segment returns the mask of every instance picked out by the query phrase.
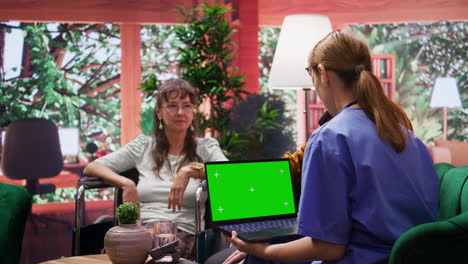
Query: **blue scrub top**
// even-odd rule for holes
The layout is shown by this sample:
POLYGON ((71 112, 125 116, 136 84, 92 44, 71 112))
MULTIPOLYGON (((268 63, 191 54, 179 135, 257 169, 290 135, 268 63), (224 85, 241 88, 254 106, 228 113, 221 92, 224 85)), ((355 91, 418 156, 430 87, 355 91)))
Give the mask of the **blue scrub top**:
POLYGON ((378 136, 376 127, 360 108, 345 108, 331 120, 318 129, 310 136, 303 160, 301 201, 299 211, 298 234, 334 243, 347 245, 345 256, 341 261, 326 263, 386 263, 394 243, 402 233, 414 226, 437 220, 439 180, 433 166, 432 160, 425 146, 412 132, 408 131, 409 139, 406 143, 406 148, 401 153, 397 153, 390 144, 383 142, 378 136))

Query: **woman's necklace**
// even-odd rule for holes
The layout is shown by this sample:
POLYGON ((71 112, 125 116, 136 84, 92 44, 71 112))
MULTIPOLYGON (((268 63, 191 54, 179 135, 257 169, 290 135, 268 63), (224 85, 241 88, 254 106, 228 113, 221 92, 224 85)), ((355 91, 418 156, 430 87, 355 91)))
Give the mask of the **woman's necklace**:
POLYGON ((172 183, 175 179, 175 178, 177 171, 178 163, 181 156, 181 155, 178 156, 173 156, 177 158, 175 158, 174 166, 171 165, 171 161, 169 160, 168 159, 168 163, 169 168, 168 166, 169 171, 171 174, 169 179, 172 183))

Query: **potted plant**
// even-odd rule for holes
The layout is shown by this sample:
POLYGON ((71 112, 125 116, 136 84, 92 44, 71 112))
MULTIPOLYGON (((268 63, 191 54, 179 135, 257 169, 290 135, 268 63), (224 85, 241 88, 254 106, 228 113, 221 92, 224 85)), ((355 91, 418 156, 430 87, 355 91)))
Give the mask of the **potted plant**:
POLYGON ((147 260, 148 254, 152 247, 152 237, 147 228, 137 225, 137 221, 140 217, 140 212, 138 206, 131 202, 127 202, 120 205, 117 209, 116 215, 119 225, 112 228, 106 233, 104 240, 104 247, 109 258, 113 264, 143 264, 147 260))

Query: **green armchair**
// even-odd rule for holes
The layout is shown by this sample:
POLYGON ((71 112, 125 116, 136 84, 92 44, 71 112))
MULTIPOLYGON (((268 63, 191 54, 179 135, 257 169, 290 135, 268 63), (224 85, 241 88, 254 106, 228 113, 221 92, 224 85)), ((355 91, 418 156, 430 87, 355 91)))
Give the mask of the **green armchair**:
POLYGON ((439 195, 439 220, 435 222, 423 224, 412 228, 406 232, 397 240, 392 249, 389 264, 424 263, 468 263, 468 166, 456 167, 446 163, 439 163, 434 165, 441 180, 439 195))
POLYGON ((0 183, 0 263, 7 264, 16 264, 20 263, 22 242, 26 223, 31 206, 31 198, 28 192, 24 187, 13 185, 0 183))

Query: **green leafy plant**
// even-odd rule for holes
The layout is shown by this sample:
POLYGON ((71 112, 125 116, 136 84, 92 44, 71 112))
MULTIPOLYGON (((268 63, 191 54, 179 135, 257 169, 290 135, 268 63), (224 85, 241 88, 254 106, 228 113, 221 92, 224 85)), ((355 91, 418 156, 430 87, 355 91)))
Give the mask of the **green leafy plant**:
POLYGON ((205 2, 198 8, 186 10, 182 7, 177 8, 182 16, 180 21, 186 25, 174 26, 174 34, 182 44, 178 49, 180 57, 179 64, 179 75, 197 88, 197 95, 200 102, 205 101, 210 103, 209 113, 198 113, 197 117, 201 131, 211 130, 219 140, 222 148, 230 152, 231 148, 235 146, 240 142, 233 142, 237 137, 230 128, 232 109, 227 105, 244 100, 242 96, 248 93, 243 89, 245 81, 243 74, 238 74, 238 69, 232 66, 235 44, 232 40, 233 35, 236 31, 236 25, 232 25, 226 17, 227 13, 234 10, 218 5, 216 1, 211 5, 205 2))
POLYGON ((136 224, 136 222, 140 217, 140 211, 137 205, 133 203, 129 202, 119 205, 117 209, 116 216, 119 224, 136 224))
POLYGON ((85 145, 89 142, 102 142, 104 137, 106 142, 113 149, 119 145, 120 139, 120 104, 119 100, 120 60, 118 39, 120 39, 118 25, 104 24, 31 23, 0 22, 0 28, 6 28, 6 33, 19 32, 25 37, 22 47, 22 58, 20 67, 0 69, 2 78, 0 82, 0 128, 4 128, 11 122, 18 119, 40 117, 52 120, 59 127, 80 127, 81 142, 85 145))
POLYGON ((285 103, 280 96, 273 94, 264 94, 262 95, 251 95, 244 101, 239 104, 233 106, 233 130, 239 134, 238 140, 245 142, 242 146, 235 149, 232 155, 234 160, 239 157, 243 159, 258 159, 279 158, 287 151, 292 151, 293 145, 293 132, 288 128, 294 121, 285 115, 285 103))

